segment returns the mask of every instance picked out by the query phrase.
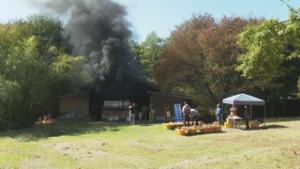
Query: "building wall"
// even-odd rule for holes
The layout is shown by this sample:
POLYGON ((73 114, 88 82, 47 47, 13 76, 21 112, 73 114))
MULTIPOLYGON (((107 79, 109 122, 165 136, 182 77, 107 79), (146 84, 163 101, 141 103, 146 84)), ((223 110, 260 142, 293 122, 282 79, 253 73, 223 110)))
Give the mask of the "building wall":
POLYGON ((192 108, 192 101, 191 99, 187 99, 175 97, 166 96, 158 95, 152 93, 151 95, 150 93, 150 101, 154 101, 153 102, 156 108, 156 112, 155 117, 156 120, 163 120, 164 114, 164 104, 169 104, 170 109, 172 114, 172 117, 174 117, 174 108, 173 104, 177 103, 181 103, 181 107, 183 107, 183 102, 186 101, 192 108))
POLYGON ((59 105, 59 114, 63 114, 68 113, 70 112, 70 108, 78 108, 80 111, 80 115, 81 113, 83 117, 88 117, 89 113, 89 95, 87 94, 83 94, 81 95, 77 95, 64 97, 60 98, 59 105))

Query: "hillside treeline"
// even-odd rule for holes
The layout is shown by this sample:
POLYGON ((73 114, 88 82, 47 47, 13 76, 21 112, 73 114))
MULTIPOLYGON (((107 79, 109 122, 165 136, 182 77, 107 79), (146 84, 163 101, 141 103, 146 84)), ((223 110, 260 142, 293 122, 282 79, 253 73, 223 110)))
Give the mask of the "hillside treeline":
MULTIPOLYGON (((300 73, 300 61, 299 57, 295 57, 299 51, 298 35, 293 31, 299 32, 299 15, 295 15, 291 14, 291 22, 284 23, 277 20, 276 22, 252 16, 248 17, 232 16, 224 16, 220 19, 214 18, 212 14, 206 13, 204 14, 195 14, 174 29, 169 37, 165 39, 159 38, 154 32, 150 33, 145 41, 140 44, 131 41, 132 51, 136 56, 137 61, 141 64, 145 73, 144 78, 160 85, 162 91, 167 92, 184 94, 194 96, 194 106, 200 112, 203 119, 210 121, 215 119, 214 115, 217 102, 221 103, 223 98, 242 93, 246 93, 266 100, 267 117, 274 116, 286 116, 299 115, 297 104, 299 101, 297 97, 298 90, 297 83, 300 73), (296 36, 290 41, 284 41, 285 35, 276 38, 276 31, 291 32, 286 36, 291 37, 296 36), (282 29, 278 31, 278 24, 282 29), (255 57, 261 56, 260 60, 255 57), (277 46, 271 44, 276 42, 277 46), (281 50, 278 51, 279 46, 281 50)), ((264 106, 253 106, 253 118, 263 116, 264 106)), ((229 112, 230 104, 223 108, 227 116, 229 112)), ((238 114, 243 117, 243 106, 237 106, 240 107, 238 114)))
MULTIPOLYGON (((300 60, 298 56, 299 47, 296 38, 290 40, 281 36, 298 37, 299 27, 299 15, 291 15, 291 22, 284 23, 272 22, 263 18, 253 17, 227 16, 217 19, 210 13, 194 14, 188 19, 174 28, 168 38, 161 38, 154 32, 149 33, 146 39, 140 43, 132 40, 127 43, 135 59, 133 66, 142 68, 144 74, 141 78, 160 85, 161 91, 194 96, 193 105, 200 113, 203 120, 208 121, 214 120, 214 111, 217 103, 221 103, 223 98, 236 94, 245 93, 267 100, 267 117, 274 116, 286 116, 299 115, 295 110, 298 101, 296 96, 299 91, 297 84, 300 73, 300 60), (276 37, 279 33, 266 34, 276 28, 276 31, 290 31, 290 34, 276 37), (275 46, 275 42, 284 46, 275 46), (282 30, 278 30, 278 23, 282 30)), ((14 20, 0 25, 0 130, 11 128, 20 128, 29 126, 40 117, 47 114, 51 114, 55 116, 58 112, 58 102, 54 97, 62 94, 76 91, 78 86, 91 79, 83 69, 82 64, 86 62, 87 56, 71 56, 74 45, 70 41, 72 34, 66 32, 61 21, 41 15, 32 15, 24 20, 14 20)), ((263 106, 254 106, 253 117, 263 116, 263 106)), ((242 116, 243 107, 237 112, 242 116)), ((230 106, 224 107, 227 114, 230 106)))

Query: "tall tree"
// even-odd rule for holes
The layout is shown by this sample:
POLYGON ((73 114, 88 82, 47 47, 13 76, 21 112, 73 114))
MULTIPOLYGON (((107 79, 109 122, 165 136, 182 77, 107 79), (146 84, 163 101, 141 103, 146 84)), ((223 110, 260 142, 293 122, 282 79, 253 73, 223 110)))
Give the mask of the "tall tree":
POLYGON ((169 42, 166 43, 158 62, 154 70, 155 80, 166 90, 178 85, 184 88, 189 88, 193 89, 193 95, 199 94, 213 101, 213 104, 218 103, 220 99, 226 97, 230 91, 231 92, 237 89, 241 82, 240 74, 235 72, 234 68, 237 64, 236 57, 244 51, 236 45, 236 36, 243 31, 244 27, 247 25, 257 24, 257 19, 237 17, 229 17, 223 16, 221 20, 217 21, 211 14, 198 15, 194 14, 191 18, 176 28, 176 30, 172 32, 169 42))
POLYGON ((80 65, 84 60, 84 58, 80 56, 75 58, 67 54, 62 50, 60 50, 60 46, 48 46, 41 48, 45 43, 42 40, 40 36, 34 36, 29 28, 27 21, 21 20, 17 20, 9 23, 0 25, 0 65, 1 63, 0 72, 0 129, 25 127, 29 125, 40 116, 50 113, 55 114, 57 111, 57 102, 53 97, 64 92, 68 92, 73 85, 69 81, 70 78, 78 79, 77 81, 83 81, 82 69, 81 69, 80 65))
MULTIPOLYGON (((300 32, 300 18, 299 11, 300 13, 300 8, 296 9, 289 6, 291 14, 289 16, 289 21, 281 21, 277 19, 270 18, 272 19, 262 21, 257 25, 248 26, 245 31, 241 33, 238 37, 238 44, 241 48, 245 48, 247 51, 246 53, 239 56, 238 60, 240 63, 236 70, 242 71, 244 76, 250 79, 255 77, 260 76, 266 81, 271 80, 277 74, 277 70, 284 62, 300 56, 300 38, 299 40, 300 32)), ((284 2, 283 0, 280 1, 284 2)))
POLYGON ((59 19, 55 18, 51 18, 45 15, 39 15, 35 14, 28 17, 27 18, 27 22, 28 30, 32 36, 33 35, 39 37, 40 42, 39 43, 39 48, 40 46, 42 52, 47 52, 47 49, 52 46, 58 48, 68 54, 71 54, 73 46, 70 42, 71 35, 70 33, 66 33, 63 27, 63 23, 59 19))
POLYGON ((135 56, 135 60, 142 66, 143 73, 143 78, 148 81, 150 82, 154 82, 153 73, 153 68, 156 64, 158 60, 158 56, 160 55, 163 45, 164 44, 163 39, 157 36, 156 32, 152 32, 147 35, 147 37, 144 42, 142 42, 139 46, 139 44, 135 42, 131 42, 132 53, 133 52, 135 56))

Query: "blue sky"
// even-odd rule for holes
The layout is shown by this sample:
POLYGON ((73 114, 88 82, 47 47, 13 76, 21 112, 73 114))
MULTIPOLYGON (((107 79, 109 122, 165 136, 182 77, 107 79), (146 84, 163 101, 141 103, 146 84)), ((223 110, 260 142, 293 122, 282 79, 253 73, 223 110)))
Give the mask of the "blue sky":
MULTIPOLYGON (((268 18, 274 17, 282 20, 286 20, 288 16, 288 8, 280 3, 279 0, 113 0, 127 7, 128 14, 127 18, 132 24, 132 29, 135 34, 134 39, 140 42, 144 40, 150 31, 156 31, 158 36, 163 37, 168 37, 174 26, 179 24, 190 17, 193 12, 208 12, 212 14, 217 18, 220 18, 224 15, 230 16, 230 15, 234 14, 246 16, 248 14, 253 13, 257 16, 264 16, 268 18)), ((24 18, 30 14, 41 12, 43 10, 37 8, 23 0, 0 0, 0 21, 5 22, 10 19, 19 18, 24 18)), ((292 0, 288 3, 296 8, 300 7, 300 0, 292 0)))

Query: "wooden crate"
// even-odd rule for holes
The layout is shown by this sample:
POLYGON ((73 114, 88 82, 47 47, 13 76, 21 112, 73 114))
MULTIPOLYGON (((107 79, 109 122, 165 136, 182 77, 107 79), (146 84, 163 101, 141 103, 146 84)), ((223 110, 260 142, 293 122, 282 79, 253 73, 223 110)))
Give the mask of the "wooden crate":
POLYGON ((213 127, 207 127, 208 133, 213 133, 214 129, 213 127))
POLYGON ((180 127, 184 126, 182 125, 184 124, 177 124, 176 123, 175 128, 180 127))
POLYGON ((180 135, 181 136, 186 135, 186 130, 176 129, 175 128, 176 134, 176 135, 180 135))
POLYGON ((193 134, 191 135, 197 134, 197 128, 193 129, 191 129, 187 130, 188 134, 193 134))
POLYGON ((256 129, 258 127, 258 123, 254 122, 253 122, 249 123, 250 130, 251 129, 256 129))
POLYGON ((214 132, 221 132, 222 131, 221 126, 215 126, 214 128, 214 132))
POLYGON ((201 128, 200 131, 202 133, 209 133, 209 129, 207 128, 201 128))

